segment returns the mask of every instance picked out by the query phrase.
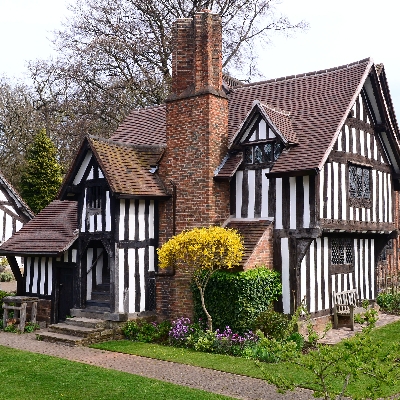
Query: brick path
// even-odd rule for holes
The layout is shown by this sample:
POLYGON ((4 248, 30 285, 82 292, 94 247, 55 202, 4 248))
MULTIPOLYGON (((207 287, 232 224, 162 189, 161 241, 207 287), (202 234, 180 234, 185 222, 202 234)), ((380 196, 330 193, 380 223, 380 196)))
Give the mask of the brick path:
MULTIPOLYGON (((33 352, 45 354, 102 367, 126 372, 204 390, 229 396, 233 398, 255 400, 269 399, 296 400, 306 400, 314 398, 311 391, 299 388, 294 391, 283 394, 277 393, 275 387, 262 380, 207 369, 124 354, 110 352, 84 347, 69 347, 57 344, 39 341, 35 339, 35 334, 17 335, 0 331, 0 345, 33 352)), ((350 328, 344 327, 330 330, 321 342, 328 344, 333 344, 350 337, 361 331, 361 327, 356 324, 355 331, 351 331, 350 328)), ((378 327, 400 320, 400 316, 390 315, 379 313, 378 327)), ((8 291, 13 290, 13 282, 9 283, 0 282, 0 290, 8 291)))

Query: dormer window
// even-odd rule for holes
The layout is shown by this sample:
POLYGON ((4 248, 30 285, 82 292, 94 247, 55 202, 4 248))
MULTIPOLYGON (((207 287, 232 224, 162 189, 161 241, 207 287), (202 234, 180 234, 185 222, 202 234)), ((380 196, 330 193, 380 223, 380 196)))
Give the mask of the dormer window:
POLYGON ((283 145, 276 141, 269 141, 266 143, 251 144, 246 144, 245 151, 245 162, 247 165, 270 164, 276 161, 283 149, 283 145))

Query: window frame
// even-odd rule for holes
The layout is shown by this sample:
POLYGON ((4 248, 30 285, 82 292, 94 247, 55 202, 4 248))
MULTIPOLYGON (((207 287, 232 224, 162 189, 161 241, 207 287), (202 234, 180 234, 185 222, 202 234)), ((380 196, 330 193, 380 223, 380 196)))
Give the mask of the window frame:
MULTIPOLYGON (((349 206, 359 208, 372 208, 372 201, 373 187, 372 176, 372 167, 364 165, 351 162, 348 162, 347 171, 348 179, 347 190, 347 194, 349 206), (364 197, 365 191, 363 189, 359 196, 354 196, 354 192, 351 187, 351 168, 361 169, 362 173, 362 184, 366 183, 365 182, 364 177, 364 171, 368 171, 368 180, 369 198, 364 197)), ((358 184, 358 182, 355 183, 358 184)))
POLYGON ((354 239, 350 237, 334 236, 330 238, 330 265, 332 274, 337 274, 350 273, 354 271, 354 239), (334 262, 334 244, 336 240, 339 246, 342 242, 342 247, 343 254, 338 254, 338 259, 343 258, 343 263, 334 262), (348 261, 349 254, 350 252, 351 262, 348 261))
POLYGON ((267 140, 247 142, 242 144, 243 145, 244 155, 243 162, 246 168, 262 168, 271 167, 276 161, 284 149, 284 145, 279 140, 275 139, 267 139, 267 140), (263 161, 261 162, 255 162, 255 150, 257 147, 261 150, 263 161), (268 157, 264 147, 269 144, 272 146, 270 154, 268 157), (252 162, 247 162, 247 152, 251 149, 252 155, 252 162), (276 147, 278 144, 280 148, 280 152, 276 155, 276 147))

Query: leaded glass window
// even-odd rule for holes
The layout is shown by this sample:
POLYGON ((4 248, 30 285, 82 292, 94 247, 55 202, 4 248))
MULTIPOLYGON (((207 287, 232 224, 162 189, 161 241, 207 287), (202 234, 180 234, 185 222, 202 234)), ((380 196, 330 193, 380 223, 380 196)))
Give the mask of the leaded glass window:
POLYGON ((271 141, 264 144, 259 144, 250 146, 246 146, 245 153, 245 164, 270 164, 275 161, 276 161, 283 149, 283 144, 271 141))
POLYGON ((276 161, 281 153, 282 151, 282 144, 280 143, 275 143, 274 150, 274 160, 276 161))
POLYGON ((266 162, 270 162, 272 159, 273 145, 272 143, 268 143, 264 145, 264 149, 265 159, 266 162))
POLYGON ((254 149, 254 163, 258 164, 263 162, 263 154, 261 148, 258 146, 257 145, 254 149))
POLYGON ((353 243, 352 239, 348 238, 332 238, 331 243, 331 263, 334 265, 349 264, 353 264, 353 243))
POLYGON ((365 167, 350 165, 349 168, 349 194, 351 198, 361 199, 365 199, 369 200, 371 195, 370 180, 370 169, 365 167))

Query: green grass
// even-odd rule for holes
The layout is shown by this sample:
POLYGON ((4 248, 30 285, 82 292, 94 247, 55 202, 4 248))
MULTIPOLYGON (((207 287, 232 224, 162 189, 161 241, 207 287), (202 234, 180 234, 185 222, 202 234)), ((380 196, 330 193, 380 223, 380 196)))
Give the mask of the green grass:
MULTIPOLYGON (((233 357, 229 356, 196 352, 191 350, 158 345, 126 341, 114 341, 95 345, 93 347, 106 350, 136 355, 208 368, 258 378, 264 378, 264 374, 253 360, 233 357)), ((305 369, 289 362, 284 362, 276 364, 267 364, 263 363, 262 367, 269 373, 275 376, 282 376, 289 377, 294 382, 295 386, 313 389, 312 380, 312 375, 305 369)), ((378 344, 382 354, 389 349, 393 343, 400 343, 400 321, 375 330, 371 335, 378 344)), ((350 381, 348 391, 350 395, 360 397, 367 396, 370 380, 367 376, 362 376, 355 381, 350 381)), ((390 396, 400 393, 400 378, 395 384, 384 388, 384 396, 390 396)), ((343 382, 339 380, 333 384, 339 388, 343 382)), ((340 342, 337 346, 343 346, 340 342)))
POLYGON ((160 399, 195 400, 206 400, 229 399, 229 397, 222 396, 139 376, 61 359, 54 357, 22 351, 0 346, 0 374, 2 381, 0 398, 10 400, 17 399, 21 400, 71 399, 77 400, 82 399, 105 399, 109 400, 118 399, 124 400, 129 399, 149 400, 160 399))

